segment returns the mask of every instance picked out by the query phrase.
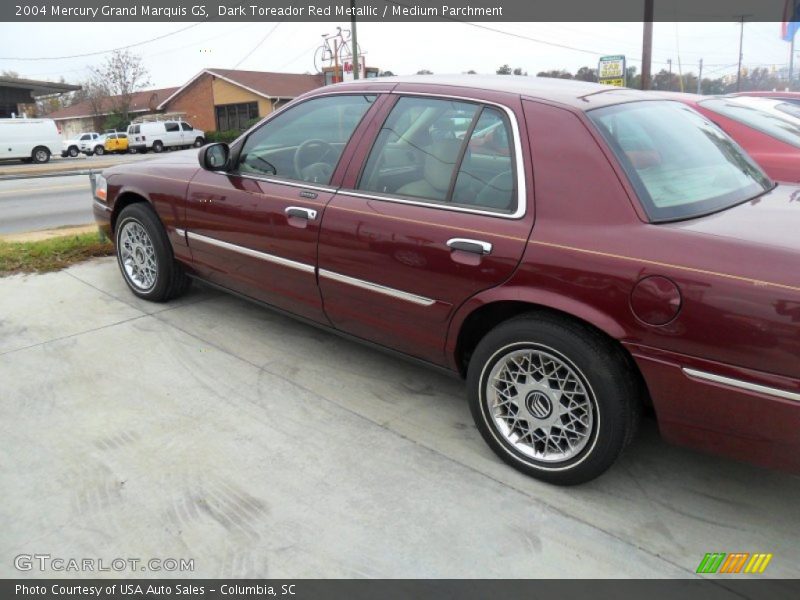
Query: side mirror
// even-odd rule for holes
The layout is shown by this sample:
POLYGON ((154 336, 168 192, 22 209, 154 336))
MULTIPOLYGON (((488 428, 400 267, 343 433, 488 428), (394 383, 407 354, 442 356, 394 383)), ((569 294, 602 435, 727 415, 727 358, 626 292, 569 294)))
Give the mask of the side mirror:
POLYGON ((201 148, 198 155, 200 166, 204 169, 211 171, 218 171, 225 170, 228 165, 230 154, 230 150, 228 145, 224 143, 215 143, 201 148))

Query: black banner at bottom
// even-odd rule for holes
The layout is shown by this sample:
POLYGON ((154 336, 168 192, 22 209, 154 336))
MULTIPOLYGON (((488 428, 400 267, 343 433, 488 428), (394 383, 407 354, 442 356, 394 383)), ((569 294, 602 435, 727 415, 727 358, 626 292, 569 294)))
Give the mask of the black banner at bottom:
POLYGON ((74 600, 100 599, 104 600, 159 599, 224 600, 266 600, 277 597, 286 600, 437 599, 558 599, 585 598, 595 600, 614 600, 632 598, 648 600, 674 599, 689 600, 745 599, 794 600, 800 597, 800 580, 783 580, 719 578, 688 580, 306 580, 207 579, 203 580, 179 579, 145 580, 99 579, 1 580, 0 585, 1 599, 74 600))

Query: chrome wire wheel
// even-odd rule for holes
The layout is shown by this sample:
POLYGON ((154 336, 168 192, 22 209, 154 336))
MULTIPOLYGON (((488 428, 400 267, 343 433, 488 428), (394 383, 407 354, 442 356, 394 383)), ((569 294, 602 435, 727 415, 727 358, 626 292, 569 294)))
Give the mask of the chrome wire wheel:
POLYGON ((549 348, 530 347, 512 350, 501 356, 493 366, 486 380, 484 397, 486 416, 505 443, 528 459, 551 464, 574 460, 596 436, 595 428, 599 423, 594 395, 582 373, 565 358, 549 348))
POLYGON ((156 282, 158 265, 152 240, 146 230, 138 221, 130 220, 123 224, 119 234, 118 248, 119 258, 127 278, 131 284, 139 290, 144 292, 152 289, 156 282))

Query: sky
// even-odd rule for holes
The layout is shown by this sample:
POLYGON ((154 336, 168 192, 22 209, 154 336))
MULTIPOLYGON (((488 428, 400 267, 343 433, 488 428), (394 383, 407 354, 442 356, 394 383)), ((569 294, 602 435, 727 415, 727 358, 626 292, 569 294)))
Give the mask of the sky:
MULTIPOLYGON (((293 22, 205 23, 164 22, 160 23, 0 23, 0 70, 12 70, 28 78, 58 80, 62 75, 68 83, 78 83, 87 77, 89 66, 102 64, 107 54, 75 58, 60 57, 99 52, 164 36, 158 40, 138 45, 130 50, 142 56, 153 88, 181 85, 204 68, 226 68, 301 73, 314 71, 313 55, 324 34, 334 33, 337 25, 349 29, 349 23, 297 23, 293 22), (34 58, 38 60, 12 60, 8 58, 34 58)), ((358 24, 358 39, 368 65, 399 74, 410 74, 424 68, 439 74, 464 72, 471 69, 481 73, 493 73, 502 63, 521 68, 532 75, 539 71, 562 68, 573 72, 584 65, 596 67, 599 56, 607 54, 626 54, 629 66, 641 67, 642 23, 395 23, 362 23, 358 24)), ((653 53, 653 72, 667 67, 668 58, 673 60, 673 72, 697 72, 699 59, 704 59, 704 76, 717 77, 735 71, 738 58, 739 23, 667 23, 654 24, 653 53)), ((780 23, 744 23, 743 65, 783 68, 789 62, 789 44, 780 38, 780 23)))

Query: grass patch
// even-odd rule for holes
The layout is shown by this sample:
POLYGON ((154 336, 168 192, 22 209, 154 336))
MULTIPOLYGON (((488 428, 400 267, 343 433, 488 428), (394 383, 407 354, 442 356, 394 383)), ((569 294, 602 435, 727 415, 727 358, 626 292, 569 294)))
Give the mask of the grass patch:
POLYGON ((101 241, 98 233, 87 233, 83 234, 58 237, 39 241, 19 242, 10 242, 0 241, 0 277, 16 273, 39 273, 60 270, 76 263, 92 258, 112 255, 114 251, 113 245, 108 241, 101 241))

